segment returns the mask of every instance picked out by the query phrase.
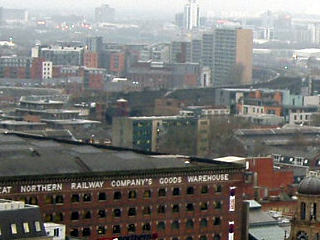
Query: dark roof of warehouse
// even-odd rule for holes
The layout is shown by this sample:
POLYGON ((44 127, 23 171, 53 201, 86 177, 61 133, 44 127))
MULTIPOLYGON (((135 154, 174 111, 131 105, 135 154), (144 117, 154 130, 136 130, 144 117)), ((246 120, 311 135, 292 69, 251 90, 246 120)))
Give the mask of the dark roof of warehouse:
POLYGON ((54 140, 49 138, 16 133, 0 133, 0 178, 14 177, 39 176, 65 175, 92 174, 106 173, 115 174, 121 172, 136 171, 171 171, 183 168, 185 171, 197 168, 224 169, 229 168, 241 168, 243 167, 233 163, 226 163, 209 159, 201 159, 187 156, 167 155, 163 155, 158 153, 146 152, 135 150, 116 147, 111 147, 81 143, 68 140, 54 140))

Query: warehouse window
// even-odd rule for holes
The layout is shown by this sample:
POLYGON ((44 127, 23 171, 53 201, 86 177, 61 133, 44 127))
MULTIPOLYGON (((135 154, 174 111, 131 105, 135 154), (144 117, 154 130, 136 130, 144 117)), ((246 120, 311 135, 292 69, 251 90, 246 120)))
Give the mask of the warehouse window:
POLYGON ((80 201, 80 197, 79 194, 73 194, 71 198, 71 202, 73 203, 78 202, 80 201))
POLYGON ((186 223, 186 228, 189 229, 193 229, 194 228, 194 224, 193 220, 189 219, 188 219, 186 223))
POLYGON ((79 212, 72 212, 71 215, 71 220, 78 220, 79 218, 79 212))
POLYGON ((206 228, 208 226, 208 222, 206 218, 202 218, 200 222, 200 227, 202 228, 206 228))
POLYGON ((216 190, 217 193, 221 193, 222 191, 222 186, 221 185, 217 185, 216 190))
POLYGON ((151 191, 149 190, 145 190, 144 193, 144 198, 150 198, 151 196, 151 191))
POLYGON ((194 194, 194 188, 192 187, 188 187, 187 190, 187 194, 190 195, 194 194))
POLYGON ((129 224, 128 227, 128 232, 131 233, 135 233, 136 232, 136 228, 135 224, 129 224))
POLYGON ((162 197, 166 196, 166 189, 162 188, 160 190, 159 188, 158 195, 160 197, 162 197))
POLYGON ((177 196, 180 195, 180 188, 174 188, 173 191, 173 196, 177 196))
POLYGON ((164 213, 165 213, 165 205, 159 205, 158 208, 158 212, 159 214, 164 213))
POLYGON ((190 211, 194 211, 194 204, 192 203, 188 203, 186 206, 187 211, 189 212, 190 211))
POLYGON ((178 204, 174 204, 172 207, 172 212, 174 213, 178 213, 179 211, 179 205, 178 204))
POLYGON ((215 209, 221 209, 222 208, 222 204, 221 201, 216 201, 215 204, 215 209))
POLYGON ((107 197, 105 192, 100 192, 98 195, 98 199, 99 201, 103 201, 106 200, 107 197))
POLYGON ((53 220, 53 215, 51 214, 45 214, 44 219, 45 222, 52 222, 53 220))
POLYGON ((53 196, 50 195, 46 195, 44 200, 45 204, 53 204, 53 196))
POLYGON ((114 192, 114 200, 120 200, 121 198, 121 192, 117 191, 118 192, 114 192))
POLYGON ((91 235, 91 232, 90 228, 83 228, 82 234, 85 238, 86 237, 91 235))
POLYGON ((97 231, 98 235, 104 235, 106 233, 106 229, 105 226, 98 226, 97 231))
POLYGON ((59 222, 63 221, 63 213, 56 213, 55 218, 55 222, 59 222))
POLYGON ((202 235, 201 237, 200 235, 200 240, 207 240, 207 236, 206 235, 202 235))
POLYGON ((161 221, 159 222, 158 222, 157 226, 157 230, 160 231, 166 230, 165 229, 165 222, 161 221))
POLYGON ((206 202, 202 202, 200 206, 200 210, 203 211, 204 211, 208 209, 208 206, 206 202))
POLYGON ((202 186, 201 189, 201 194, 205 194, 208 193, 208 186, 202 186))
POLYGON ((171 228, 174 229, 179 229, 180 226, 179 221, 175 220, 177 221, 173 221, 171 225, 171 228))
POLYGON ((88 212, 85 212, 83 217, 85 218, 83 219, 91 219, 91 211, 86 211, 88 212))
POLYGON ((151 224, 149 223, 144 223, 142 227, 143 232, 150 231, 151 229, 151 224))
POLYGON ((114 217, 121 217, 121 209, 114 209, 113 214, 114 212, 114 217))
POLYGON ((85 193, 83 197, 83 201, 86 202, 90 202, 91 200, 91 194, 89 193, 85 193))
POLYGON ((221 223, 221 218, 219 217, 215 217, 214 220, 214 225, 220 225, 221 223))
POLYGON ((57 204, 62 204, 64 201, 64 199, 62 195, 57 195, 55 198, 56 205, 57 204))
POLYGON ((221 240, 221 236, 217 234, 215 234, 213 238, 213 240, 221 240))
POLYGON ((73 237, 78 237, 79 236, 79 232, 78 229, 73 229, 70 231, 70 235, 73 237))
POLYGON ((150 215, 151 213, 151 209, 148 205, 147 207, 144 207, 143 210, 143 215, 150 215))
POLYGON ((114 225, 113 228, 113 233, 120 233, 121 231, 120 225, 114 225))
POLYGON ((136 199, 137 195, 137 192, 133 190, 131 191, 129 191, 128 198, 131 199, 136 199))
POLYGON ((37 197, 30 197, 29 202, 29 204, 33 205, 37 205, 38 204, 38 200, 37 197))
POLYGON ((189 236, 185 239, 188 240, 193 240, 193 237, 189 236))
POLYGON ((128 212, 128 216, 136 216, 136 208, 129 208, 128 212))
POLYGON ((98 210, 98 217, 101 218, 105 218, 106 216, 106 211, 104 210, 98 210))

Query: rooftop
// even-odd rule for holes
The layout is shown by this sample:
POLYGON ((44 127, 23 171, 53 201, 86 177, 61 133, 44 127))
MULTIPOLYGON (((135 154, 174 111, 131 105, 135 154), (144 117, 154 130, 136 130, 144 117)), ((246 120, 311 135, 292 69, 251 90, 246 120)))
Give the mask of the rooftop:
POLYGON ((42 178, 49 175, 52 176, 78 175, 95 174, 111 175, 132 172, 146 174, 146 171, 151 173, 157 171, 167 171, 172 172, 184 170, 185 171, 201 168, 217 171, 223 169, 243 169, 242 165, 230 162, 222 162, 218 160, 200 159, 186 156, 168 155, 166 157, 162 154, 108 146, 87 144, 68 140, 56 140, 46 137, 33 136, 25 134, 12 133, 0 133, 0 156, 1 160, 0 179, 7 178, 24 178, 27 176, 38 176, 42 178), (198 162, 205 163, 199 166, 198 162))

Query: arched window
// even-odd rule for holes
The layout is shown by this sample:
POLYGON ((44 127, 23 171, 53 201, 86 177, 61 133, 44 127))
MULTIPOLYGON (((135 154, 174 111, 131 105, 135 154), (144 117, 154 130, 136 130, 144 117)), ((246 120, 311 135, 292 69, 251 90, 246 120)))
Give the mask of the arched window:
POLYGON ((174 229, 179 229, 180 223, 179 225, 179 221, 173 221, 171 225, 171 228, 174 229))
POLYGON ((221 240, 221 236, 217 234, 215 234, 213 238, 213 240, 221 240))
POLYGON ((128 198, 131 199, 136 199, 137 195, 136 191, 132 190, 133 191, 129 191, 128 198))
POLYGON ((200 227, 203 228, 207 227, 208 223, 208 222, 206 218, 202 218, 200 222, 200 227))
POLYGON ((135 224, 129 224, 128 227, 128 232, 131 233, 136 232, 136 228, 135 224))
POLYGON ((188 187, 187 190, 187 194, 189 195, 194 194, 194 188, 192 187, 188 187))
POLYGON ((303 202, 301 202, 301 220, 305 220, 306 218, 306 204, 303 202))
POLYGON ((142 227, 143 232, 150 231, 151 229, 151 224, 149 223, 144 223, 142 227))
POLYGON ((317 213, 317 204, 315 203, 311 203, 310 206, 310 221, 312 219, 316 219, 317 213))
POLYGON ((165 229, 165 225, 166 227, 165 222, 161 221, 162 222, 158 222, 157 226, 157 230, 160 231, 166 230, 165 229))
POLYGON ((186 228, 189 229, 193 229, 194 227, 194 225, 193 220, 189 219, 190 220, 187 220, 186 224, 186 228))

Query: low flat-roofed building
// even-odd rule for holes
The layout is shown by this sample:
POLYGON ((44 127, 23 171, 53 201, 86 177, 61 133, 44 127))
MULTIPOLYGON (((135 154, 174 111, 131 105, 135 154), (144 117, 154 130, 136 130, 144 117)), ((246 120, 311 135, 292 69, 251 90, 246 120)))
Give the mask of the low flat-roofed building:
POLYGON ((0 199, 0 217, 1 215, 0 223, 0 227, 1 231, 0 238, 1 240, 16 239, 25 239, 44 240, 48 240, 53 238, 47 237, 43 223, 42 215, 39 207, 37 206, 25 204, 24 202, 19 201, 15 201, 0 199))

